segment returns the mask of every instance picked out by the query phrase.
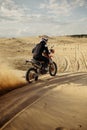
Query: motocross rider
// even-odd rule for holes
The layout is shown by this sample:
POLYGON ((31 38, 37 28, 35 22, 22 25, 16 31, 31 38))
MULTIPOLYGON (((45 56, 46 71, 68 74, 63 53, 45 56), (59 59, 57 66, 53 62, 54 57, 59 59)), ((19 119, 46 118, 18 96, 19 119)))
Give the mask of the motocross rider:
POLYGON ((33 55, 33 58, 36 60, 40 61, 44 61, 45 63, 45 71, 47 69, 49 61, 49 58, 48 58, 43 55, 44 51, 45 53, 48 57, 49 53, 48 46, 47 45, 48 39, 46 38, 42 38, 42 41, 41 39, 40 43, 37 44, 35 48, 34 47, 32 51, 33 55))

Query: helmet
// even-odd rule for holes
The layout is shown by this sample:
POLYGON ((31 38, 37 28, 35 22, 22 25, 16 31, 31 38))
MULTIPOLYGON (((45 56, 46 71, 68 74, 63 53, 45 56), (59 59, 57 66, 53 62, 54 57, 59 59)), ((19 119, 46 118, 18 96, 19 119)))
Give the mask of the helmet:
POLYGON ((44 38, 43 36, 42 41, 43 41, 47 43, 48 39, 49 38, 44 38))

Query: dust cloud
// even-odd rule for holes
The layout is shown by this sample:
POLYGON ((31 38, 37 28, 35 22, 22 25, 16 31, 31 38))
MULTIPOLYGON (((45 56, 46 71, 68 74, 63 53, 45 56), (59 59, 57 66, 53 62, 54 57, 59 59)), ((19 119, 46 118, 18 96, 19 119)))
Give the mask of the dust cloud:
POLYGON ((9 90, 19 87, 23 86, 26 82, 25 81, 23 78, 23 76, 20 72, 19 74, 19 71, 15 70, 11 67, 10 68, 9 64, 1 60, 1 57, 0 59, 0 91, 9 90))

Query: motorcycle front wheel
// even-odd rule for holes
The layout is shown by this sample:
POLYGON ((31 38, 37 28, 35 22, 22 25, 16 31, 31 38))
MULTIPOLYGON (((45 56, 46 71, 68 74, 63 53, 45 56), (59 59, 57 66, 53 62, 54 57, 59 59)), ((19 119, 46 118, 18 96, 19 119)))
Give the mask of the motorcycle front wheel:
POLYGON ((54 62, 50 64, 49 69, 49 73, 51 76, 55 76, 57 73, 57 66, 55 62, 54 62))
POLYGON ((30 83, 34 82, 32 81, 37 81, 38 79, 38 77, 36 69, 32 68, 28 69, 28 71, 26 73, 26 80, 30 83))

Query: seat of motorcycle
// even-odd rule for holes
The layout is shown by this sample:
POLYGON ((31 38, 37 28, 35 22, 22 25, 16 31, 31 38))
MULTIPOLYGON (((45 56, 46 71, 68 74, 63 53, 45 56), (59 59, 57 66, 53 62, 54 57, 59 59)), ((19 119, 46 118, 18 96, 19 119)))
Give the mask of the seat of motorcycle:
POLYGON ((40 61, 35 59, 32 59, 32 62, 36 63, 40 62, 38 63, 44 63, 44 61, 40 61))

